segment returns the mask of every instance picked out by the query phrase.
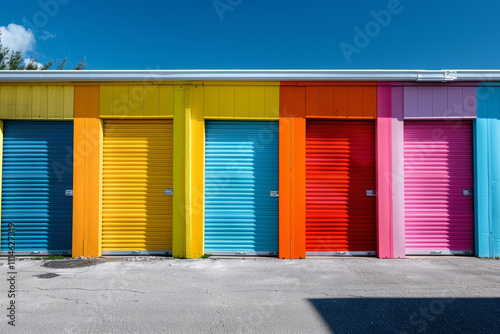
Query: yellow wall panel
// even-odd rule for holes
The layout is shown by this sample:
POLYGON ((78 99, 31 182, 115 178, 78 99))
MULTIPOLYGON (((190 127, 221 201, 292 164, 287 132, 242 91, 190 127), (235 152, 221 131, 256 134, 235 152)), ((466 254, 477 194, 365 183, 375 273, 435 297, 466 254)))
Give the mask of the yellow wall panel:
MULTIPOLYGON (((64 103, 66 98, 63 86, 48 86, 47 89, 47 107, 48 111, 47 114, 47 118, 52 119, 57 119, 57 116, 63 114, 64 107, 64 103)), ((71 119, 72 117, 74 115, 71 115, 71 119)))
POLYGON ((48 96, 47 86, 32 86, 32 119, 47 119, 48 96))
POLYGON ((143 117, 144 93, 144 87, 142 86, 129 86, 129 112, 128 116, 131 117, 143 117))
POLYGON ((74 109, 74 86, 60 84, 58 85, 28 84, 30 85, 6 85, 0 86, 0 118, 7 119, 31 119, 35 120, 52 119, 73 119, 74 109))
POLYGON ((196 89, 190 89, 190 94, 193 98, 190 102, 190 123, 189 139, 188 143, 189 147, 189 168, 190 178, 189 187, 190 199, 189 203, 190 207, 189 210, 191 218, 190 226, 190 239, 186 241, 191 243, 187 256, 189 258, 200 258, 204 253, 204 172, 205 150, 205 125, 204 116, 199 104, 197 104, 200 99, 196 96, 201 92, 196 89))
POLYGON ((31 86, 18 86, 16 90, 16 119, 31 119, 32 97, 32 91, 31 86))
POLYGON ((103 117, 111 117, 113 116, 113 112, 114 102, 113 104, 114 87, 112 86, 101 86, 100 89, 100 116, 103 117))
POLYGON ((64 100, 63 109, 63 118, 66 119, 73 119, 74 117, 74 86, 63 86, 63 97, 64 95, 63 102, 64 100))
POLYGON ((233 119, 235 115, 235 86, 220 86, 220 101, 219 118, 228 118, 233 119))
POLYGON ((100 90, 101 99, 100 102, 100 116, 104 118, 114 118, 118 119, 133 118, 169 118, 173 117, 174 99, 174 85, 155 85, 150 83, 133 85, 124 83, 119 83, 111 85, 101 85, 100 90))
POLYGON ((143 110, 144 117, 159 117, 159 85, 148 85, 144 87, 144 112, 143 110))
POLYGON ((268 119, 279 119, 279 86, 266 86, 265 89, 265 118, 268 119))
POLYGON ((250 98, 250 90, 249 86, 236 86, 235 89, 235 118, 239 118, 244 119, 248 118, 249 114, 250 98))
POLYGON ((185 98, 183 89, 176 89, 174 96, 174 113, 173 136, 173 187, 174 191, 173 196, 173 257, 182 258, 186 258, 186 214, 185 199, 186 191, 185 186, 186 182, 185 155, 185 116, 185 111, 184 102, 185 98))
POLYGON ((112 117, 120 119, 128 117, 129 111, 129 86, 113 86, 113 98, 112 103, 113 107, 113 111, 112 117))
POLYGON ((15 118, 16 86, 2 86, 0 90, 0 116, 3 118, 15 118))
POLYGON ((205 86, 276 86, 280 87, 280 82, 278 81, 272 81, 274 82, 266 81, 206 81, 202 83, 205 86))
POLYGON ((203 113, 205 118, 214 119, 279 119, 279 82, 228 82, 204 82, 201 87, 204 93, 203 104, 203 113))
POLYGON ((260 119, 265 119, 265 87, 261 86, 250 86, 250 99, 249 118, 260 119))
POLYGON ((206 86, 204 96, 204 116, 210 118, 218 118, 219 114, 220 86, 206 86))
POLYGON ((158 113, 160 117, 173 117, 174 109, 174 86, 172 85, 160 85, 159 88, 159 111, 158 113))

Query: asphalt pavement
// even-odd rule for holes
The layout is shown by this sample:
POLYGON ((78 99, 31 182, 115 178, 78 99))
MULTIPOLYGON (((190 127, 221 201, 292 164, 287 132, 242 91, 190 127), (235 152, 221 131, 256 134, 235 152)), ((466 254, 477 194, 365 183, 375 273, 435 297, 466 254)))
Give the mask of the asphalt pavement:
POLYGON ((135 258, 104 258, 99 263, 84 267, 65 268, 78 260, 58 263, 40 260, 17 259, 14 269, 16 274, 12 275, 5 258, 0 259, 0 306, 1 310, 0 333, 268 333, 500 333, 500 260, 465 257, 426 257, 392 260, 369 258, 312 258, 304 260, 283 260, 268 258, 245 258, 180 260, 168 258, 139 257, 135 258), (14 326, 8 324, 12 319, 12 301, 14 301, 14 326))

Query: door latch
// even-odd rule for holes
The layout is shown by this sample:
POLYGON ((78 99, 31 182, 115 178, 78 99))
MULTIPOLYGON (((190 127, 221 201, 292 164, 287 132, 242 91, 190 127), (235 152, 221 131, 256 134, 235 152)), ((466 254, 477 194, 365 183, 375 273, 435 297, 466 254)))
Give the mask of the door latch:
POLYGON ((463 190, 463 196, 465 196, 469 197, 473 196, 473 190, 463 190))

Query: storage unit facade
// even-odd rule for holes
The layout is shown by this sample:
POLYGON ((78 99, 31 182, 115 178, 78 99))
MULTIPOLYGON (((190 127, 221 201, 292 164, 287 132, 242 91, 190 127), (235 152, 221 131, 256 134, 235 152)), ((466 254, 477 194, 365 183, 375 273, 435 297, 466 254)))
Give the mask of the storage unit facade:
POLYGON ((14 249, 18 255, 46 255, 51 254, 70 255, 72 250, 73 158, 73 87, 69 85, 1 85, 0 90, 2 127, 1 206, 1 251, 4 256, 14 249))
POLYGON ((377 91, 376 83, 362 82, 282 82, 280 100, 280 147, 284 148, 280 154, 280 257, 302 258, 314 255, 376 255, 377 249, 376 182, 376 143, 377 91))
POLYGON ((488 257, 500 255, 500 221, 497 217, 497 127, 500 93, 496 82, 419 83, 407 81, 299 80, 291 74, 287 80, 238 81, 227 75, 223 80, 134 80, 61 82, 9 81, 0 75, 0 116, 2 123, 1 255, 9 254, 9 238, 15 232, 17 254, 71 254, 75 256, 95 256, 121 254, 159 254, 192 259, 206 254, 300 258, 315 256, 377 256, 383 258, 402 258, 409 255, 470 255, 488 257))

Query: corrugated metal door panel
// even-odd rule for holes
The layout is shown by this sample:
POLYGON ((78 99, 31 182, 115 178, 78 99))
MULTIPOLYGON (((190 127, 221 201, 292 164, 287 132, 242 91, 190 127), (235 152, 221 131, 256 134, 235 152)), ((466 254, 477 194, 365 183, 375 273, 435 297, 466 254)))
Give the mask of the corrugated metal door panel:
POLYGON ((376 248, 376 196, 367 196, 367 190, 375 190, 375 129, 373 121, 330 121, 308 120, 306 126, 306 251, 308 255, 323 254, 375 254, 376 248))
POLYGON ((66 196, 66 190, 73 190, 73 121, 4 121, 3 164, 2 173, 1 244, 2 253, 8 250, 8 224, 12 222, 15 226, 16 253, 20 254, 32 252, 70 254, 72 247, 72 196, 66 196))
POLYGON ((206 121, 205 194, 205 252, 215 254, 278 254, 278 216, 279 204, 278 197, 271 197, 271 191, 278 191, 279 151, 278 123, 271 121, 206 121))
POLYGON ((407 121, 404 126, 405 170, 405 212, 406 254, 443 254, 456 252, 463 253, 472 253, 474 247, 473 216, 473 196, 464 196, 464 190, 473 190, 472 137, 472 125, 470 121, 407 121))
POLYGON ((173 189, 173 122, 169 120, 159 120, 151 121, 113 120, 104 122, 103 165, 102 232, 102 252, 121 252, 125 253, 138 252, 150 253, 157 252, 170 252, 172 248, 172 195, 165 194, 165 189, 173 189))

